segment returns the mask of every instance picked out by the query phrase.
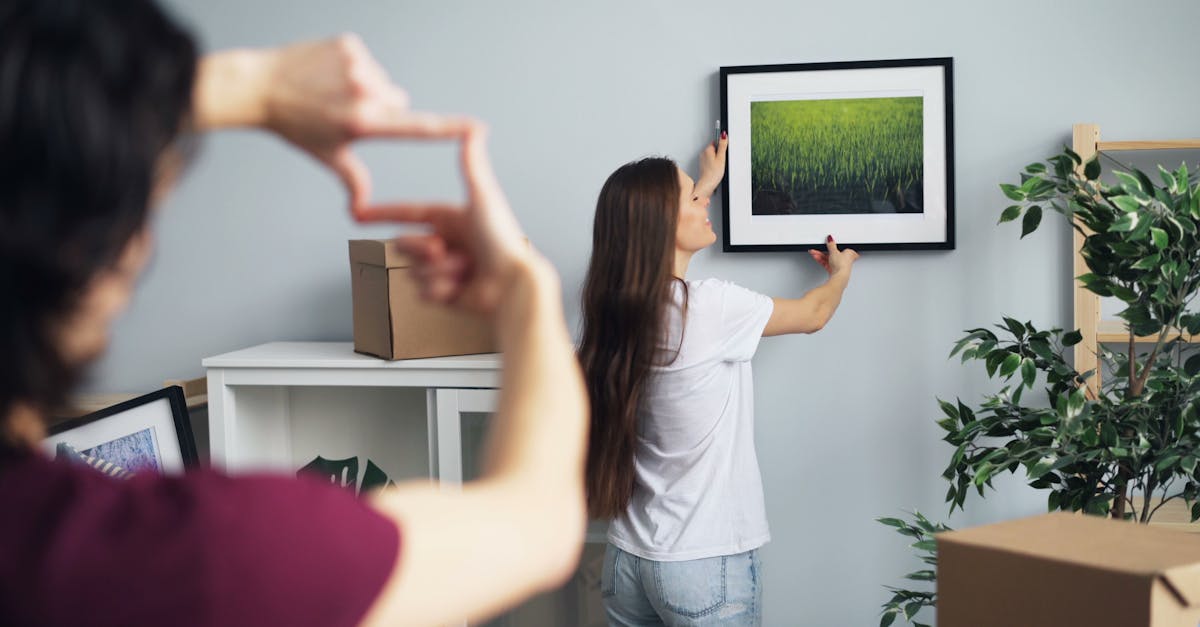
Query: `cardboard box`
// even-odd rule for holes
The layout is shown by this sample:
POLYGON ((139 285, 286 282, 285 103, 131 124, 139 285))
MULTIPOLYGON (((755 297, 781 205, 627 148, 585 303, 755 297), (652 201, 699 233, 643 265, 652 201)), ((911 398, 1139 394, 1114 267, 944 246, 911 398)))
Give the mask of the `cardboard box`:
POLYGON ((1078 514, 1056 513, 938 535, 937 624, 941 627, 1060 627, 1077 625, 1091 627, 1196 627, 1200 620, 1200 537, 1187 533, 1078 514))
POLYGON ((496 344, 491 324, 477 316, 422 301, 417 284, 409 275, 410 261, 391 247, 390 240, 353 240, 349 242, 352 289, 354 351, 388 359, 404 359, 497 352, 496 344))

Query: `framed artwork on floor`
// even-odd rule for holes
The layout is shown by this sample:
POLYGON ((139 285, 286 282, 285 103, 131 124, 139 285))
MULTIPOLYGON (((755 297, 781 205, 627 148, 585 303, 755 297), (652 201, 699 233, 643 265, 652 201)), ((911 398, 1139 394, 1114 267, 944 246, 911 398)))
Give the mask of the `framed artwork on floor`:
POLYGON ((182 387, 172 386, 52 426, 42 448, 55 458, 89 465, 106 474, 122 477, 143 473, 178 475, 197 464, 198 457, 191 431, 182 387))
POLYGON ((730 138, 723 198, 723 247, 726 252, 798 250, 824 246, 828 234, 841 245, 859 250, 929 250, 954 248, 952 58, 721 67, 721 121, 730 138))

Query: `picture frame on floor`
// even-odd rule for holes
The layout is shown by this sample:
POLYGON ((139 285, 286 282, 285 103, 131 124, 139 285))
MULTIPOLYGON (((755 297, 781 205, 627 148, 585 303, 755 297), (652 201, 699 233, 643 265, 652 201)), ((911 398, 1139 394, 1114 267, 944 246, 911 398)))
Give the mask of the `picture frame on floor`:
POLYGON ((178 386, 170 386, 98 411, 53 425, 43 443, 43 450, 55 458, 89 465, 106 474, 121 477, 142 473, 177 475, 198 464, 198 457, 191 431, 183 389, 178 386))

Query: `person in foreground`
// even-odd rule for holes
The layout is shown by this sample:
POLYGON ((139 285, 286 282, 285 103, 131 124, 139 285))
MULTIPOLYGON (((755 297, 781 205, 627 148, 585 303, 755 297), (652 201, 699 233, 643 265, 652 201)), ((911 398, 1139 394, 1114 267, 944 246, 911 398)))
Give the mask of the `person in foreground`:
POLYGON ((583 292, 583 331, 579 355, 590 397, 592 425, 586 471, 587 500, 592 517, 612 520, 600 586, 611 626, 761 625, 762 589, 758 548, 770 540, 753 438, 754 415, 751 361, 761 336, 817 332, 830 320, 841 300, 858 253, 839 249, 831 236, 824 251, 810 250, 810 255, 828 274, 827 281, 799 298, 771 298, 719 279, 685 280, 692 255, 717 241, 705 208, 723 175, 727 138, 704 150, 697 182, 668 158, 647 158, 621 166, 605 181, 596 206, 592 255, 583 292))
POLYGON ((561 309, 559 281, 549 263, 528 248, 490 167, 482 126, 465 118, 411 112, 406 97, 353 35, 268 50, 239 50, 198 57, 192 38, 149 0, 13 0, 0 5, 0 315, 0 621, 7 625, 430 625, 485 618, 566 580, 577 562, 586 523, 582 480, 588 409, 581 377, 561 309), (284 476, 227 476, 205 469, 174 478, 142 475, 119 481, 86 468, 52 461, 39 449, 48 414, 63 403, 90 363, 103 353, 114 318, 125 305, 152 251, 152 214, 188 164, 190 138, 201 131, 238 126, 270 130, 332 169, 348 188, 352 213, 360 219, 425 223, 428 228, 397 243, 414 258, 424 297, 475 312, 493 321, 505 358, 499 403, 484 477, 449 493, 426 481, 406 483, 361 500, 336 487, 284 476), (368 136, 459 140, 469 197, 464 206, 370 205, 369 175, 350 150, 352 140, 368 136))

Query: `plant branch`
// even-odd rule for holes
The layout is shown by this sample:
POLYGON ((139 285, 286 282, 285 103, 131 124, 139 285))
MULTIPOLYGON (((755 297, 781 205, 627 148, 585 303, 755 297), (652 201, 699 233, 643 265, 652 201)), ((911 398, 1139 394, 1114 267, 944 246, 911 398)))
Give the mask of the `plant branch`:
POLYGON ((1182 498, 1183 494, 1182 492, 1176 494, 1169 497, 1165 498, 1155 507, 1151 510, 1150 514, 1146 518, 1146 522, 1150 521, 1155 513, 1168 502, 1177 498, 1182 498))

